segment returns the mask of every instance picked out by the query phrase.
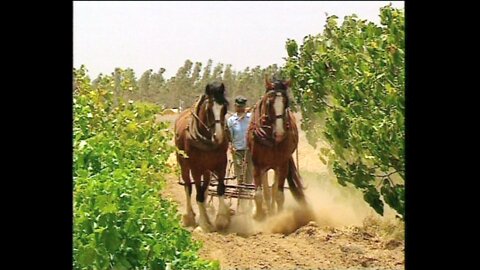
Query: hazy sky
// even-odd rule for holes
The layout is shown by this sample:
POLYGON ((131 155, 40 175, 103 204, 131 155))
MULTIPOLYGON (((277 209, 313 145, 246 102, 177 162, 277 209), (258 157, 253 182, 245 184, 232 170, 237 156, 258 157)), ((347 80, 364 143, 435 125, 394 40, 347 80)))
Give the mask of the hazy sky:
POLYGON ((74 68, 85 64, 92 79, 100 73, 109 74, 117 67, 126 68, 133 68, 138 79, 146 69, 153 69, 156 73, 160 67, 166 68, 165 77, 173 76, 186 59, 201 62, 205 65, 208 59, 212 59, 214 66, 218 63, 231 64, 236 71, 242 70, 248 66, 253 68, 258 65, 265 67, 274 63, 282 65, 286 56, 285 43, 288 38, 294 39, 300 44, 305 35, 322 33, 326 18, 325 12, 339 17, 340 23, 346 15, 357 14, 360 18, 379 23, 379 8, 390 3, 397 8, 404 8, 404 1, 391 1, 341 2, 337 1, 325 2, 312 1, 298 2, 208 2, 86 2, 74 2, 74 53, 74 68))

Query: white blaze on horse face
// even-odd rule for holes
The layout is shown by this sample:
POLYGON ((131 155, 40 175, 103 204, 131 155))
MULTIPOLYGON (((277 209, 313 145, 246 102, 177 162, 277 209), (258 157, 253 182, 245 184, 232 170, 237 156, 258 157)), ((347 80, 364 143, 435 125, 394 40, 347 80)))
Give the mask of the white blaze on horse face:
POLYGON ((221 110, 224 107, 216 102, 214 102, 213 107, 213 111, 215 122, 216 120, 215 127, 215 137, 217 141, 217 143, 222 143, 223 141, 223 133, 220 121, 221 119, 221 110))
MULTIPOLYGON (((275 115, 283 115, 284 111, 284 104, 283 99, 284 97, 279 93, 278 93, 274 101, 274 107, 275 115)), ((283 122, 283 118, 276 118, 276 128, 275 132, 276 136, 283 136, 284 132, 283 122)))

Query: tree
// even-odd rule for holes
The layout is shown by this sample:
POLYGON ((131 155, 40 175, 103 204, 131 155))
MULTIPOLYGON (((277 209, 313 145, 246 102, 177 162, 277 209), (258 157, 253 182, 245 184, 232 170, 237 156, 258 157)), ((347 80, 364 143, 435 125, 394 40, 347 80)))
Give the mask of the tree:
POLYGON ((142 101, 144 98, 144 97, 148 95, 150 86, 150 78, 153 71, 152 69, 148 69, 148 70, 144 72, 138 82, 139 91, 142 101))
POLYGON ((128 68, 122 71, 122 79, 123 79, 120 85, 123 92, 124 93, 126 93, 137 92, 139 88, 137 84, 137 80, 135 74, 135 73, 132 68, 128 68))
POLYGON ((210 81, 211 69, 213 61, 210 58, 207 62, 207 64, 204 69, 201 81, 202 86, 203 85, 207 85, 209 82, 210 81))
POLYGON ((113 74, 114 78, 114 105, 115 107, 118 106, 119 102, 120 90, 120 83, 122 79, 122 69, 120 68, 115 68, 115 70, 113 74))
POLYGON ((200 82, 200 75, 202 64, 201 62, 195 62, 195 65, 194 65, 191 77, 191 84, 195 86, 197 86, 200 82))
POLYGON ((74 69, 74 83, 76 87, 73 97, 74 123, 73 130, 73 205, 74 213, 72 257, 73 269, 168 269, 170 264, 172 269, 192 269, 203 270, 220 268, 218 261, 206 261, 198 258, 199 243, 192 239, 190 232, 182 228, 176 205, 161 196, 161 192, 165 184, 165 175, 173 173, 167 159, 175 150, 170 143, 173 134, 168 131, 169 124, 165 122, 156 122, 155 115, 161 110, 158 106, 137 102, 127 106, 121 102, 118 107, 112 106, 114 98, 112 90, 116 83, 126 89, 135 87, 127 82, 133 73, 118 69, 110 76, 99 76, 96 89, 91 87, 90 80, 86 75, 86 70, 83 66, 79 69, 74 69))
POLYGON ((164 68, 160 68, 158 72, 157 73, 153 73, 150 77, 149 89, 148 91, 150 94, 148 98, 150 99, 148 100, 156 104, 162 104, 164 107, 166 104, 164 98, 166 97, 165 84, 166 83, 165 79, 163 75, 166 70, 164 68))
POLYGON ((302 125, 311 144, 315 146, 319 137, 324 137, 331 145, 333 149, 322 149, 322 162, 329 156, 333 161, 332 168, 336 175, 339 183, 343 185, 350 183, 364 192, 364 198, 379 214, 383 214, 385 202, 403 218, 404 214, 404 190, 405 168, 404 150, 405 74, 404 11, 387 6, 380 9, 381 27, 365 20, 359 20, 356 15, 347 16, 340 28, 337 24, 337 16, 329 16, 323 34, 305 37, 299 49, 295 40, 287 40, 286 45, 288 55, 285 71, 293 80, 293 93, 302 111, 302 125))
POLYGON ((263 84, 264 74, 274 75, 280 71, 276 65, 272 65, 265 68, 257 66, 252 69, 248 67, 244 70, 238 72, 234 70, 231 64, 218 63, 212 70, 213 61, 210 58, 205 66, 200 62, 193 62, 187 59, 184 63, 177 71, 175 75, 169 79, 164 78, 165 69, 161 68, 154 74, 152 69, 147 69, 137 81, 134 71, 130 68, 122 69, 118 68, 109 76, 105 76, 101 74, 92 82, 92 86, 97 89, 100 85, 104 88, 110 88, 123 99, 146 101, 167 107, 176 107, 183 103, 183 106, 191 106, 195 101, 204 91, 206 85, 214 80, 219 80, 225 83, 227 90, 227 97, 232 103, 234 97, 239 94, 246 96, 249 100, 249 104, 253 105, 263 94, 265 89, 263 84), (111 77, 115 79, 111 86, 107 85, 106 80, 111 77))
POLYGON ((216 67, 215 67, 213 71, 210 79, 213 80, 222 80, 223 68, 224 64, 220 63, 218 63, 216 67))
POLYGON ((223 72, 223 77, 222 81, 223 81, 226 87, 227 91, 227 95, 231 95, 235 93, 232 91, 234 91, 236 87, 236 75, 234 71, 232 70, 232 66, 231 64, 227 64, 225 67, 224 74, 223 72))

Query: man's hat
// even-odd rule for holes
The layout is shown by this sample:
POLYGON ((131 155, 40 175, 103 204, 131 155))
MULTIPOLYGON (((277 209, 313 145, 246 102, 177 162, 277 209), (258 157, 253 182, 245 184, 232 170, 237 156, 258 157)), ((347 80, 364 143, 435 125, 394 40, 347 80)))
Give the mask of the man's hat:
POLYGON ((240 95, 236 97, 235 100, 235 105, 240 106, 245 106, 247 101, 247 99, 243 96, 240 95))

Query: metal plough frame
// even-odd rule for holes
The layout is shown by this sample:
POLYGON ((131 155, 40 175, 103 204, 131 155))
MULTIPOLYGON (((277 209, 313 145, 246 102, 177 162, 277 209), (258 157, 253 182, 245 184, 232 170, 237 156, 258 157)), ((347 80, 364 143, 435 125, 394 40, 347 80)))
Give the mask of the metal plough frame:
MULTIPOLYGON (((236 175, 233 175, 233 161, 229 159, 229 163, 225 178, 225 196, 231 200, 232 198, 254 200, 254 194, 255 188, 254 184, 240 184, 228 183, 231 181, 236 181, 236 175)), ((209 184, 208 193, 211 196, 210 201, 211 202, 214 196, 218 196, 217 193, 218 179, 216 175, 212 172, 212 177, 209 184)), ((184 186, 185 184, 181 179, 181 177, 179 177, 178 185, 179 184, 184 186)), ((193 186, 194 182, 192 179, 191 183, 193 186)))
MULTIPOLYGON (((229 181, 236 181, 236 175, 233 175, 233 161, 229 159, 228 167, 225 178, 225 197, 230 199, 231 203, 232 198, 241 199, 254 200, 255 188, 254 184, 240 184, 229 183, 229 181)), ((218 179, 216 175, 212 172, 211 174, 212 176, 209 186, 208 195, 210 195, 210 199, 208 203, 211 204, 214 197, 218 197, 217 193, 218 179)), ((179 184, 184 186, 185 184, 181 179, 180 175, 178 183, 179 184)), ((285 185, 284 189, 289 189, 289 187, 285 185)), ((191 180, 191 184, 193 185, 195 181, 191 180)))

